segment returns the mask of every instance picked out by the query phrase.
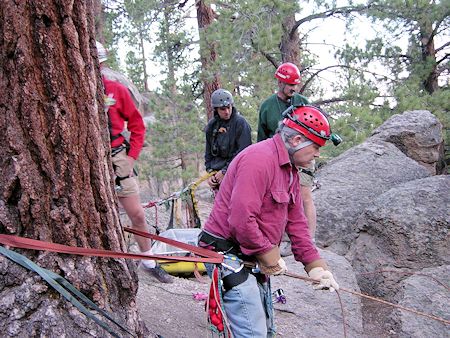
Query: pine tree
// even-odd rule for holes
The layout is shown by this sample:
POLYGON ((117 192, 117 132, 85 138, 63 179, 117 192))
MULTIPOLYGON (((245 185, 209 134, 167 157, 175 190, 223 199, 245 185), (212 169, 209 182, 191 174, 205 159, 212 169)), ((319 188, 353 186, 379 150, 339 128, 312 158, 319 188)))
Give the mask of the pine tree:
MULTIPOLYGON (((0 79, 2 116, 0 126, 4 132, 0 136, 2 146, 0 150, 0 233, 72 246, 119 251, 125 251, 125 244, 120 226, 111 176, 112 170, 106 117, 103 107, 103 92, 94 39, 94 20, 91 1, 81 1, 57 3, 49 0, 31 1, 7 1, 0 4, 0 62, 2 66, 0 79)), ((0 255, 1 295, 0 330, 7 336, 82 336, 86 334, 99 337, 109 335, 106 331, 83 315, 36 274, 0 255)), ((117 259, 101 259, 33 250, 13 250, 21 253, 40 266, 63 276, 83 293, 95 301, 101 308, 113 313, 113 317, 128 327, 135 336, 145 335, 136 307, 137 277, 133 262, 117 259)))

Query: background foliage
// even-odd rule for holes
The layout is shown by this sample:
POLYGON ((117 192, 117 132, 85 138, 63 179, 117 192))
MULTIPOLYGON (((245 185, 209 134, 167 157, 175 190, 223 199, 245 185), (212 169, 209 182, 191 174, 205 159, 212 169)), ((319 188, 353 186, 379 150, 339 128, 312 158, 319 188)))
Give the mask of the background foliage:
POLYGON ((221 86, 233 92, 237 108, 251 124, 255 140, 259 104, 277 89, 273 76, 276 66, 286 60, 282 44, 284 38, 299 36, 294 47, 303 78, 302 93, 330 113, 333 127, 345 140, 339 147, 327 146, 322 152, 324 160, 335 156, 364 140, 381 123, 394 114, 409 110, 426 109, 438 116, 444 126, 446 144, 450 141, 449 97, 449 23, 450 5, 449 1, 399 0, 352 2, 326 0, 308 1, 251 0, 245 1, 202 1, 214 10, 216 19, 203 31, 208 37, 208 43, 201 42, 195 17, 196 1, 109 0, 102 2, 105 21, 103 37, 111 54, 112 66, 120 69, 117 59, 118 51, 126 50, 123 70, 149 99, 145 113, 155 116, 149 128, 147 149, 141 157, 141 168, 147 178, 174 182, 175 187, 182 178, 183 185, 197 177, 202 168, 204 143, 203 129, 207 122, 203 99, 204 80, 220 74, 221 86), (321 62, 324 56, 311 36, 315 30, 327 25, 333 30, 333 20, 345 22, 344 43, 335 42, 332 34, 324 34, 319 44, 334 54, 334 60, 325 65, 321 62), (215 48, 217 57, 208 70, 202 69, 200 51, 215 48), (369 28, 374 34, 365 34, 369 28), (297 25, 293 30, 289 23, 297 25))

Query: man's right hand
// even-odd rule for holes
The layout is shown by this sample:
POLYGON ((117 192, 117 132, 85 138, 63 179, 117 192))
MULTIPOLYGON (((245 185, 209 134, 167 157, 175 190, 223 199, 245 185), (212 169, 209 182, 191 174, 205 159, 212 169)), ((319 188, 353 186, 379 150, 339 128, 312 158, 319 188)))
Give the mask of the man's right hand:
POLYGON ((277 245, 264 254, 256 255, 256 256, 261 273, 269 275, 278 275, 283 273, 287 271, 287 267, 285 261, 281 258, 280 253, 279 247, 277 245))
POLYGON ((280 258, 276 265, 272 266, 265 266, 261 264, 259 264, 260 271, 262 274, 269 275, 279 275, 284 273, 288 270, 285 262, 283 258, 280 257, 280 258))
POLYGON ((210 187, 212 188, 216 188, 218 186, 218 182, 217 182, 215 177, 213 174, 212 176, 208 178, 207 182, 210 187))

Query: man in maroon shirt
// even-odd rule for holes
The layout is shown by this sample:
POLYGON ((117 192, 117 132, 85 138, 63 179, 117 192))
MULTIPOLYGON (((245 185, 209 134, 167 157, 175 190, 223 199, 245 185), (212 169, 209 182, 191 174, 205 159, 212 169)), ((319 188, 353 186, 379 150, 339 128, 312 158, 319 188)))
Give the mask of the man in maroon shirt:
MULTIPOLYGON (((134 163, 138 158, 143 146, 145 135, 145 125, 142 117, 135 105, 130 95, 129 89, 119 82, 108 78, 109 73, 104 71, 107 67, 103 64, 107 59, 106 49, 101 44, 97 42, 97 47, 99 59, 102 71, 102 78, 105 89, 105 108, 108 114, 108 121, 110 133, 112 153, 112 161, 115 175, 116 191, 119 201, 130 220, 134 229, 144 232, 148 232, 148 228, 146 223, 144 210, 141 204, 139 193, 139 186, 134 171, 134 163), (122 133, 126 127, 130 135, 129 141, 127 141, 122 133)), ((152 260, 142 260, 141 263, 142 268, 163 283, 170 283, 174 280, 152 260)), ((141 252, 150 255, 152 254, 150 239, 139 236, 135 236, 136 241, 141 252)))
POLYGON ((302 205, 297 167, 307 167, 320 154, 320 149, 331 136, 330 127, 326 116, 319 108, 312 106, 301 106, 287 111, 278 132, 274 137, 250 146, 237 155, 230 165, 225 176, 211 212, 200 238, 200 245, 221 252, 226 252, 229 258, 219 268, 225 291, 223 295, 224 306, 234 337, 271 337, 275 332, 273 324, 273 313, 269 280, 266 276, 281 274, 288 270, 280 254, 279 245, 285 230, 291 239, 293 253, 296 260, 304 264, 306 272, 313 278, 321 282, 314 288, 323 289, 338 289, 339 287, 311 239, 307 222, 302 205), (254 260, 258 265, 260 273, 242 267, 242 261, 254 260))

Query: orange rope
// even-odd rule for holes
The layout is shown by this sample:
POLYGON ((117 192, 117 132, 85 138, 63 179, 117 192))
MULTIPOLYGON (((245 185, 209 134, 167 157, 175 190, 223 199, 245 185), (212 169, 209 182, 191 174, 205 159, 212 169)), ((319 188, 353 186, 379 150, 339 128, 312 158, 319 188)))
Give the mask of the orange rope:
MULTIPOLYGON (((450 321, 443 318, 432 315, 409 308, 383 300, 378 298, 354 291, 344 288, 340 287, 339 290, 364 298, 387 305, 409 312, 431 319, 441 322, 447 325, 450 325, 450 321)), ((285 272, 285 275, 295 278, 315 283, 320 282, 314 279, 297 274, 290 272, 285 272)))
POLYGON ((340 288, 339 290, 353 294, 363 298, 369 299, 387 305, 403 310, 409 312, 441 322, 445 324, 450 325, 450 320, 446 320, 446 319, 425 313, 409 308, 396 304, 371 296, 343 288, 340 288))
POLYGON ((359 273, 357 274, 362 276, 369 275, 380 273, 395 273, 399 274, 416 275, 427 277, 435 281, 435 282, 443 287, 449 291, 450 291, 450 287, 446 285, 442 282, 434 277, 428 274, 422 273, 413 272, 405 271, 401 271, 386 269, 380 269, 382 270, 377 270, 370 272, 363 273, 359 273))
POLYGON ((345 313, 343 303, 340 294, 341 293, 337 290, 336 289, 336 293, 340 304, 343 322, 343 330, 344 338, 347 338, 347 334, 346 321, 345 313))

